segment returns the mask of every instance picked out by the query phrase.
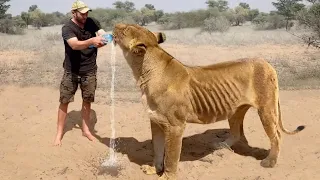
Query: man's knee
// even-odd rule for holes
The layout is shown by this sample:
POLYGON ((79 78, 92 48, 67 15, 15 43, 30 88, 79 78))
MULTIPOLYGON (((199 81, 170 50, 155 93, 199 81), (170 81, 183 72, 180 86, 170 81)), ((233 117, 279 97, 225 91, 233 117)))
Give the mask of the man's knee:
POLYGON ((83 99, 83 104, 82 102, 83 107, 91 107, 91 102, 85 101, 83 99))
POLYGON ((59 108, 61 110, 64 112, 66 112, 68 108, 69 103, 60 103, 59 108))

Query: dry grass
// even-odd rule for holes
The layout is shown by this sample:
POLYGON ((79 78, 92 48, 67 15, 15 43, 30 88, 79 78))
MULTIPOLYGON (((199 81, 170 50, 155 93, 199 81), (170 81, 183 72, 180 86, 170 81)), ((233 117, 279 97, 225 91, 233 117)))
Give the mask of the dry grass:
MULTIPOLYGON (((221 53, 218 58, 227 59, 228 55, 233 52, 234 57, 261 56, 269 60, 275 67, 279 73, 280 85, 281 89, 293 89, 316 88, 320 87, 320 71, 318 59, 320 55, 316 50, 311 49, 307 50, 298 39, 283 30, 265 31, 254 31, 251 26, 246 25, 241 27, 233 27, 226 33, 199 34, 200 29, 188 29, 164 31, 167 35, 167 42, 162 46, 179 59, 180 58, 191 64, 201 63, 201 61, 192 62, 194 58, 207 58, 209 62, 215 62, 214 54, 221 53), (259 49, 259 45, 267 45, 276 49, 270 53, 259 49), (190 54, 190 50, 186 51, 179 50, 179 46, 186 46, 200 51, 190 54), (244 47, 256 48, 254 52, 246 51, 244 47), (296 48, 297 52, 290 52, 291 46, 296 48), (216 51, 209 50, 219 47, 221 49, 216 51)), ((61 39, 61 26, 57 26, 36 30, 29 29, 26 35, 1 35, 0 48, 0 84, 12 84, 24 86, 48 86, 56 88, 58 87, 63 72, 62 65, 64 57, 64 50, 63 43, 61 39)), ((115 90, 119 92, 137 92, 130 70, 118 49, 117 54, 116 81, 115 90)), ((101 49, 99 53, 98 64, 99 67, 98 88, 102 90, 110 88, 111 75, 109 62, 110 54, 108 50, 101 49)), ((158 26, 150 26, 149 28, 154 31, 159 31, 158 26)))
MULTIPOLYGON (((219 46, 240 46, 247 45, 270 44, 284 45, 293 44, 300 44, 301 42, 300 38, 295 37, 288 33, 284 29, 274 30, 264 30, 258 31, 253 29, 253 28, 250 24, 246 24, 246 25, 234 27, 231 27, 229 31, 224 33, 216 32, 210 34, 205 32, 199 33, 202 31, 198 28, 187 29, 177 30, 168 30, 164 31, 168 36, 168 43, 173 43, 195 45, 201 45, 203 44, 219 46)), ((303 32, 295 30, 295 33, 300 34, 303 32)), ((151 27, 156 30, 158 27, 151 27)))
POLYGON ((296 62, 293 61, 289 59, 285 59, 277 61, 273 61, 271 62, 276 69, 279 74, 279 83, 283 90, 284 89, 318 89, 320 86, 319 79, 320 81, 320 61, 319 63, 320 52, 313 54, 307 59, 300 59, 300 61, 296 62))

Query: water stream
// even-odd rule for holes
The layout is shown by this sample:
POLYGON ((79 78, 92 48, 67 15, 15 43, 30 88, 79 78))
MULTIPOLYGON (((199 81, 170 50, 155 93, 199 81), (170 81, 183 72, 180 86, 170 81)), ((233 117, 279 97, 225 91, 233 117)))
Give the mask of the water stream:
POLYGON ((115 127, 114 110, 114 92, 115 78, 116 64, 115 66, 116 60, 116 51, 114 43, 110 43, 111 45, 111 55, 110 62, 112 78, 111 79, 111 83, 110 94, 111 104, 110 109, 111 107, 110 114, 110 124, 111 128, 110 147, 109 158, 105 160, 102 164, 102 166, 111 167, 115 167, 117 159, 115 151, 115 145, 116 147, 115 140, 116 131, 115 127))

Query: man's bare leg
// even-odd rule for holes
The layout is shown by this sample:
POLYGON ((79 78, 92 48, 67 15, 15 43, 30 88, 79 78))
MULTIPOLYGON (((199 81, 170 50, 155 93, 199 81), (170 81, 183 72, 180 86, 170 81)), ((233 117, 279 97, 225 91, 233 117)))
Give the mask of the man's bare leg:
POLYGON ((67 113, 68 105, 68 103, 60 103, 59 109, 58 112, 57 130, 57 132, 56 137, 54 141, 54 146, 61 146, 61 141, 63 133, 64 127, 65 122, 67 113))
POLYGON ((93 141, 95 139, 93 135, 91 133, 89 129, 88 125, 90 121, 90 114, 91 108, 91 104, 92 103, 83 101, 82 108, 82 128, 83 136, 87 137, 90 141, 93 141))

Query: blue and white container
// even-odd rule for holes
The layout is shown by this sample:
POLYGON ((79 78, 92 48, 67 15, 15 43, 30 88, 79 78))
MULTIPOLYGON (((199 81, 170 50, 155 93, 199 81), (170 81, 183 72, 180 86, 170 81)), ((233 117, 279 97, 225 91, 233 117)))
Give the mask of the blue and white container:
POLYGON ((101 36, 106 40, 106 43, 111 43, 113 39, 113 35, 111 34, 105 34, 101 36))
MULTIPOLYGON (((112 42, 113 40, 113 35, 111 34, 103 34, 102 36, 104 39, 104 43, 105 45, 112 42)), ((95 46, 94 45, 90 45, 89 48, 94 48, 95 46)))

